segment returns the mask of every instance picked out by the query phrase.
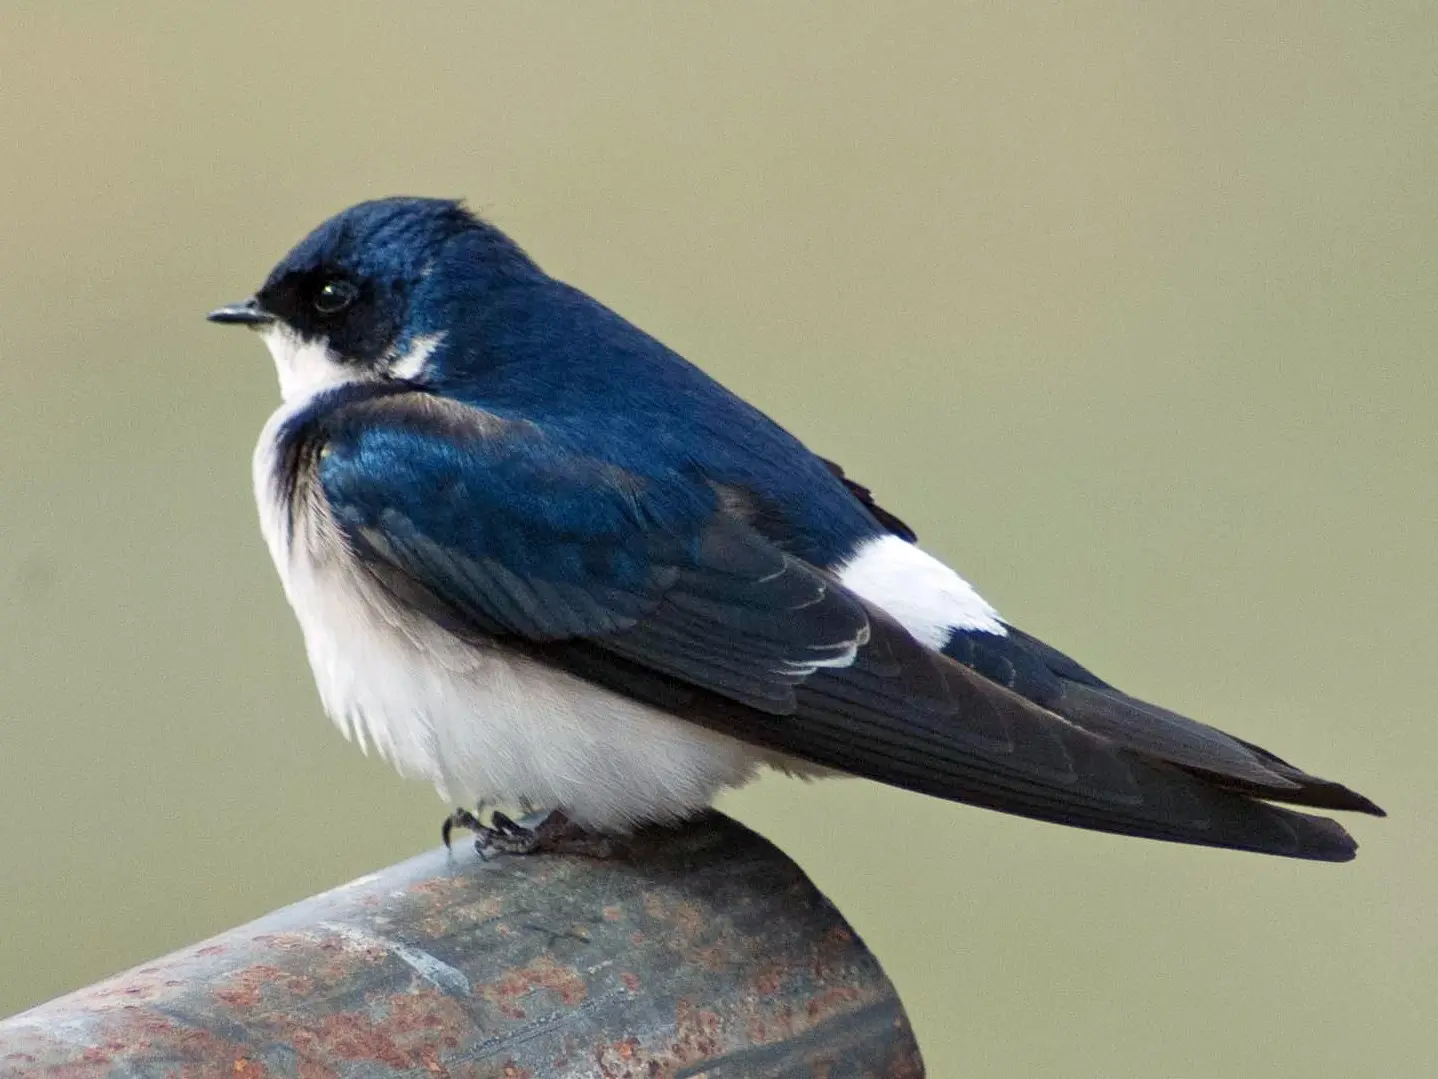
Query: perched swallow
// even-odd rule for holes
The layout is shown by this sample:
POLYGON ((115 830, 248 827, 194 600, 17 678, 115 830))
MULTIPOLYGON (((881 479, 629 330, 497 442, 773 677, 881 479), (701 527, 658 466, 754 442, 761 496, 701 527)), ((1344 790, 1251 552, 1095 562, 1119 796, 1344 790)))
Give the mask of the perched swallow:
MULTIPOLYGON (((953 801, 1094 830, 1318 860, 1350 860, 1357 845, 1338 823, 1271 803, 1383 814, 1373 802, 1224 732, 1122 693, 1055 649, 1008 624, 961 576, 916 546, 913 532, 836 466, 609 308, 546 274, 507 236, 454 201, 396 197, 353 206, 318 227, 278 264, 252 299, 211 312, 210 320, 257 328, 276 362, 283 401, 260 435, 253 472, 264 536, 301 627, 324 708, 341 730, 407 775, 428 778, 447 801, 547 807, 566 827, 604 836, 690 817, 767 765, 798 774, 852 774, 953 801)), ((502 815, 488 828, 463 809, 450 819, 522 850, 543 844, 502 815)))

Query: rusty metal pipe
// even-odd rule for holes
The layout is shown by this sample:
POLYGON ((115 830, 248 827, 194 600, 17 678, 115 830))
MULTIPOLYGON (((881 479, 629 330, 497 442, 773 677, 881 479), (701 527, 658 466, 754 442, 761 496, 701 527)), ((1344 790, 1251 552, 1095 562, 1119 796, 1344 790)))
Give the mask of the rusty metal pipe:
POLYGON ((919 1077, 924 1068, 901 1004, 879 965, 837 911, 779 849, 717 812, 621 861, 545 855, 480 861, 469 852, 432 851, 0 1022, 0 1076, 77 1079, 225 1076, 234 1079, 369 1077, 536 1079, 578 1077, 919 1077))

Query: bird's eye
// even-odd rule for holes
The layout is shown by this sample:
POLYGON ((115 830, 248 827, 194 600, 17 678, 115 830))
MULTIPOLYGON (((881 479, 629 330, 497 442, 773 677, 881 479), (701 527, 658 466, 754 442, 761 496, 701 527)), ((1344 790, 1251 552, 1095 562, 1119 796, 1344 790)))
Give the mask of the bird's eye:
POLYGON ((325 281, 320 287, 313 298, 313 307, 320 315, 333 315, 348 307, 358 297, 358 288, 348 280, 337 278, 325 281))

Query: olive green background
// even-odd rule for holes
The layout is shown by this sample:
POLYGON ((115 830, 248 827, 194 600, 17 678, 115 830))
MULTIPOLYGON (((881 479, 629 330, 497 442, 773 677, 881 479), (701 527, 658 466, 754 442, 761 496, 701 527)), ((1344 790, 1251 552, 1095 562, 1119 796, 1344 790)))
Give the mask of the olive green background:
POLYGON ((1008 616, 1132 691, 1221 724, 1385 803, 1390 821, 1351 820, 1364 848, 1356 864, 1334 867, 1096 836, 850 782, 765 781, 722 804, 790 850, 849 916, 899 984, 935 1077, 1416 1077, 1438 1060, 1438 848, 1434 819, 1438 405, 1438 5, 1338 3, 516 4, 0 4, 0 1014, 17 1009, 413 853, 435 841, 442 804, 344 743, 320 713, 296 629, 257 533, 249 486, 250 446, 278 396, 261 343, 202 321, 209 307, 247 295, 283 251, 326 215, 362 198, 393 193, 464 195, 558 275, 584 287, 700 364, 871 486, 1008 616))

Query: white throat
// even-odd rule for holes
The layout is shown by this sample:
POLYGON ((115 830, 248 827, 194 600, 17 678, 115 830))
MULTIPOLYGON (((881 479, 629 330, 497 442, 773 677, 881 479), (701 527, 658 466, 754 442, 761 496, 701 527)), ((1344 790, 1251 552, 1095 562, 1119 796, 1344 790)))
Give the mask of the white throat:
POLYGON ((305 340, 285 325, 277 323, 263 330, 262 337, 275 363, 282 397, 286 403, 309 398, 322 391, 348 382, 359 381, 363 376, 357 368, 342 363, 323 340, 305 340))
MULTIPOLYGON (((274 360, 283 400, 288 404, 306 400, 323 391, 345 383, 373 380, 378 376, 366 366, 344 363, 324 339, 306 341, 284 324, 277 323, 262 330, 262 337, 274 360)), ((386 377, 403 380, 415 380, 422 376, 432 355, 443 342, 444 333, 416 336, 403 354, 388 353, 385 358, 386 377)))

